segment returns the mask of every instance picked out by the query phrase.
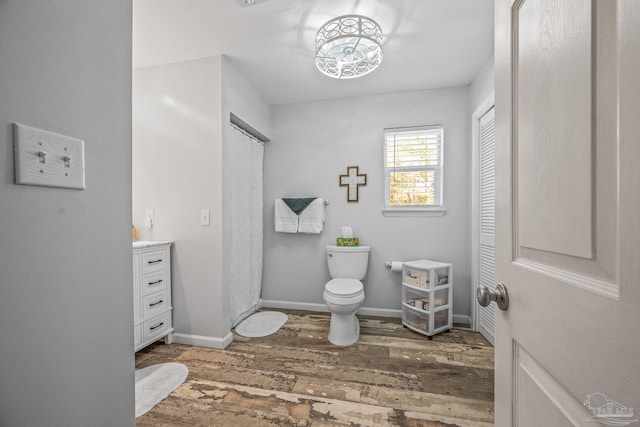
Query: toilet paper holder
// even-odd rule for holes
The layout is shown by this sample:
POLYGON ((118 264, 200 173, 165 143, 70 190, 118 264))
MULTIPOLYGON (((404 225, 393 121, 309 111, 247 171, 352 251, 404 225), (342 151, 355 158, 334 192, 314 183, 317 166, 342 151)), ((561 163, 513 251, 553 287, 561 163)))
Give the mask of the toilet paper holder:
POLYGON ((390 261, 390 260, 385 262, 385 267, 390 270, 396 272, 401 271, 402 269, 402 262, 396 261, 390 261))

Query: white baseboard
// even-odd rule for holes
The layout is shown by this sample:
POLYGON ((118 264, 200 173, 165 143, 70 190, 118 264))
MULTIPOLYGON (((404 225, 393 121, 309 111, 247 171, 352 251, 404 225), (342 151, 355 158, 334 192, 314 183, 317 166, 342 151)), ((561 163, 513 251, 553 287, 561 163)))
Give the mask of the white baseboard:
POLYGON ((181 344, 191 345, 219 349, 225 349, 233 340, 233 334, 230 332, 225 336, 221 338, 188 334, 177 333, 173 332, 173 342, 181 344))
POLYGON ((468 315, 459 315, 453 314, 452 318, 453 322, 454 323, 458 324, 462 324, 470 327, 471 325, 471 317, 468 315))
MULTIPOLYGON (((257 307, 298 310, 324 312, 329 312, 329 311, 325 304, 319 304, 295 302, 271 300, 262 300, 257 307)), ((381 317, 396 318, 402 318, 402 311, 399 309, 390 309, 366 307, 362 307, 358 310, 358 314, 381 317)), ((453 314, 453 322, 470 326, 471 322, 470 316, 466 315, 459 315, 453 314)))
POLYGON ((296 302, 283 301, 271 300, 261 300, 257 308, 272 308, 283 309, 300 310, 307 311, 326 312, 330 312, 325 304, 319 304, 296 302))

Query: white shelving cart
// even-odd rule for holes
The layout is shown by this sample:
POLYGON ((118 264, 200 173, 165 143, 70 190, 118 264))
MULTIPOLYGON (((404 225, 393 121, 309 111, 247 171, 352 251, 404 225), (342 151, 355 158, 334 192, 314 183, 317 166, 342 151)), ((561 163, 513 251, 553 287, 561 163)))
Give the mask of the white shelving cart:
POLYGON ((402 276, 402 319, 403 325, 412 330, 425 335, 431 339, 434 334, 451 329, 452 325, 452 287, 453 283, 452 264, 444 263, 428 260, 417 260, 403 263, 402 276))

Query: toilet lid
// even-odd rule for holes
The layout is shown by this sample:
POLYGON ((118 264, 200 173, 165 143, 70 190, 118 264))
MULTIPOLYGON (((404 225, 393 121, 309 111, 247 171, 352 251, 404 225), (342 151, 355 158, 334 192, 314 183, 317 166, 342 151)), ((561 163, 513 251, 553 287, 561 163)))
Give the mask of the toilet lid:
POLYGON ((357 295, 363 292, 363 284, 359 280, 353 279, 341 279, 339 278, 330 280, 325 286, 325 290, 328 294, 339 297, 349 297, 357 295))

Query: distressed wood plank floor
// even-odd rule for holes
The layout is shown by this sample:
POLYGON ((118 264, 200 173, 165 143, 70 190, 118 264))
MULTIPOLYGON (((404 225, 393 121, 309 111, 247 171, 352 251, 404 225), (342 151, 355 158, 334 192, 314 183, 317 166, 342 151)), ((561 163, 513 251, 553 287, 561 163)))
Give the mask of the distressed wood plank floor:
POLYGON ((327 339, 330 315, 326 313, 280 310, 288 314, 290 320, 274 335, 258 338, 247 338, 236 335, 227 350, 219 350, 175 344, 167 345, 157 343, 136 353, 136 368, 173 361, 185 364, 189 369, 188 379, 165 400, 137 420, 137 427, 180 426, 331 426, 340 425, 361 426, 460 427, 493 426, 493 386, 494 382, 493 349, 483 337, 461 327, 435 336, 433 340, 404 328, 399 319, 360 316, 361 334, 358 344, 343 348, 332 346, 327 339))

